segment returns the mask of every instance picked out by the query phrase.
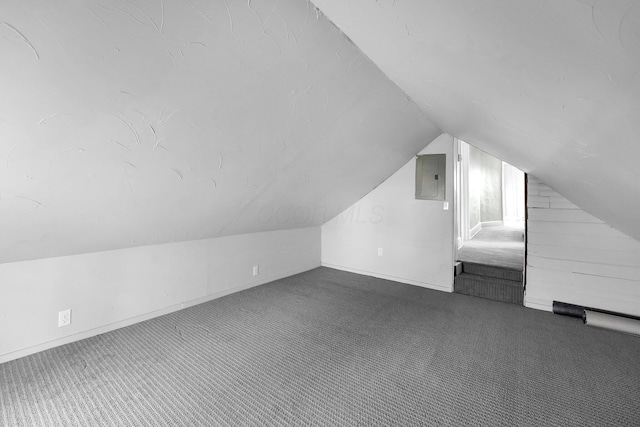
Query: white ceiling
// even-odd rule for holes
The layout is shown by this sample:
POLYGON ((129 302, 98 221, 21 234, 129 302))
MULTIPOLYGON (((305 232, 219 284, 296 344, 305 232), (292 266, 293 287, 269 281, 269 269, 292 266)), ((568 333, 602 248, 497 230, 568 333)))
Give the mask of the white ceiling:
POLYGON ((640 1, 446 0, 314 0, 323 13, 306 0, 1 0, 0 13, 0 263, 134 246, 322 224, 383 181, 443 130, 534 174, 578 205, 626 233, 640 240, 640 143, 640 1))
POLYGON ((0 262, 7 262, 241 233, 320 225, 337 214, 385 179, 440 133, 409 98, 307 1, 105 0, 97 1, 2 0, 0 8, 0 262))
POLYGON ((584 209, 631 236, 640 239, 640 65, 640 0, 482 0, 314 0, 315 4, 392 80, 411 97, 440 128, 538 177, 584 209))

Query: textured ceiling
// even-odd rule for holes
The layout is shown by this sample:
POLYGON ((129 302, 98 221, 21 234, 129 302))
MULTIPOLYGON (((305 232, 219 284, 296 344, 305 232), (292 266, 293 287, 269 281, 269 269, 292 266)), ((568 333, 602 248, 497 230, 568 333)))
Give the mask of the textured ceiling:
POLYGON ((636 239, 640 236, 640 0, 560 0, 314 0, 315 4, 392 80, 411 97, 436 124, 444 130, 538 177, 579 206, 636 239))
POLYGON ((424 113, 309 2, 298 0, 249 1, 163 0, 59 0, 2 0, 0 8, 0 262, 6 262, 232 234, 319 225, 341 211, 385 179, 440 133, 424 113))
POLYGON ((640 240, 640 142, 640 1, 448 0, 314 0, 322 13, 306 0, 66 0, 2 0, 0 10, 0 262, 5 262, 258 231, 320 225, 380 183, 443 130, 448 132, 539 177, 582 208, 640 240))

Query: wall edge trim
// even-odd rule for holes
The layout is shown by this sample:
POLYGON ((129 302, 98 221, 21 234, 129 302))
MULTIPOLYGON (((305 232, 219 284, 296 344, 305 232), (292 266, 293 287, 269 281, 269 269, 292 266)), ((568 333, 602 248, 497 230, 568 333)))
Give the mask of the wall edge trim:
POLYGON ((340 265, 322 262, 320 266, 334 269, 353 273, 397 282, 421 287, 444 292, 452 293, 454 289, 425 282, 417 281, 410 279, 377 273, 365 270, 357 269, 340 265))
POLYGON ((467 240, 470 240, 481 231, 482 227, 482 222, 477 223, 474 227, 470 228, 469 233, 469 239, 467 240))
POLYGON ((525 299, 524 306, 528 308, 539 310, 543 311, 552 312, 552 301, 543 299, 527 297, 525 292, 525 299))

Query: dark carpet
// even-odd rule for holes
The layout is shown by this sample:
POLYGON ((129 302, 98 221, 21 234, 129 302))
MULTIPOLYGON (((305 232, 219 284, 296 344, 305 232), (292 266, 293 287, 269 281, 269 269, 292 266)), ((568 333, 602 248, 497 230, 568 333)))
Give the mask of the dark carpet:
POLYGON ((584 326, 579 320, 498 302, 432 290, 321 268, 138 324, 0 365, 0 422, 8 426, 113 426, 234 425, 360 425, 623 426, 640 426, 640 338, 584 326))
POLYGON ((490 226, 484 228, 478 233, 471 240, 464 242, 464 246, 458 251, 458 260, 480 264, 496 266, 506 268, 522 270, 524 266, 524 230, 520 229, 501 226, 490 226))

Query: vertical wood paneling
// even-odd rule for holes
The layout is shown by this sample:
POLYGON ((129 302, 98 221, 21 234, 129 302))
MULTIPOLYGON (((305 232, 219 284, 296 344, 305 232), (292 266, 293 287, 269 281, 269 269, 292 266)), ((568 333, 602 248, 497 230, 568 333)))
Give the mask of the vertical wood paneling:
POLYGON ((640 316, 640 242, 622 233, 577 207, 551 188, 530 175, 528 185, 528 245, 526 307, 550 310, 554 300, 640 316))

